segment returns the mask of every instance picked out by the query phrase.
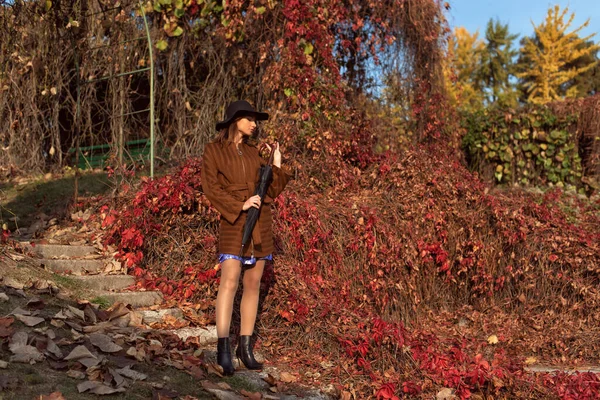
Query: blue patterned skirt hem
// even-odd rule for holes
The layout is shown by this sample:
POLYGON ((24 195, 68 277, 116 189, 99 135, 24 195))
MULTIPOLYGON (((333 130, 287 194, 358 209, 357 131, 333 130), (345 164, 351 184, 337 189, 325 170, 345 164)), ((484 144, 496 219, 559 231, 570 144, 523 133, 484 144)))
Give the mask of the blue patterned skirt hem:
POLYGON ((257 261, 262 260, 267 260, 272 261, 273 259, 272 254, 267 255, 267 256, 256 258, 252 256, 250 257, 242 257, 231 254, 219 254, 219 263, 223 263, 226 260, 230 259, 234 259, 239 261, 244 265, 252 265, 256 264, 257 261))

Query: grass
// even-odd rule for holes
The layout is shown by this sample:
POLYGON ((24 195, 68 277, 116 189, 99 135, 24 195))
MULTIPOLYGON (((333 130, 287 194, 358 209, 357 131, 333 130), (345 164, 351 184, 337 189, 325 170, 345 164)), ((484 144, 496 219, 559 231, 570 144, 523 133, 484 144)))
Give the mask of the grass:
MULTIPOLYGON (((6 223, 12 232, 18 227, 22 228, 30 226, 35 220, 37 215, 43 213, 51 217, 59 218, 65 216, 73 200, 75 179, 74 172, 71 170, 62 177, 57 179, 46 179, 42 176, 30 179, 29 183, 21 184, 0 183, 0 225, 6 223), (10 220, 16 217, 18 222, 10 220)), ((83 197, 101 195, 111 192, 116 183, 110 181, 105 172, 81 171, 78 186, 78 196, 83 197)), ((168 165, 159 165, 155 171, 155 178, 166 175, 170 170, 168 165)), ((137 180, 144 176, 149 176, 148 167, 136 171, 133 179, 137 180)))
POLYGON ((52 280, 59 285, 67 289, 74 290, 75 290, 79 289, 81 284, 75 279, 69 276, 62 275, 54 273, 52 275, 52 280))
MULTIPOLYGON (((34 179, 27 183, 20 185, 9 185, 5 183, 0 186, 0 221, 7 224, 12 231, 17 227, 28 227, 34 222, 37 215, 41 213, 54 217, 64 216, 73 199, 75 179, 74 175, 67 175, 58 179, 46 180, 42 178, 34 179), (11 221, 13 217, 17 217, 17 222, 11 221)), ((111 189, 106 173, 90 172, 84 172, 79 179, 79 196, 91 196, 106 193, 111 189)))
POLYGON ((223 381, 230 385, 233 389, 239 391, 244 390, 250 392, 257 392, 262 390, 252 382, 243 376, 237 375, 232 375, 234 376, 224 377, 223 381))
POLYGON ((110 306, 114 303, 105 297, 101 296, 98 296, 90 300, 91 303, 96 304, 98 305, 100 309, 106 309, 110 307, 110 306))

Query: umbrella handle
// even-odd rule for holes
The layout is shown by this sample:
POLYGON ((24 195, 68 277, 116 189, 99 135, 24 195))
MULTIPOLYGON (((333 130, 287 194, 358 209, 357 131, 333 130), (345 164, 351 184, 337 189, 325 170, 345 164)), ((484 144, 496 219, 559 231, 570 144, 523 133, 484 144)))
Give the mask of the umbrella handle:
MULTIPOLYGON (((267 145, 271 148, 268 163, 268 165, 272 165, 273 164, 274 156, 274 145, 267 143, 263 143, 263 146, 267 146, 267 145)), ((262 150, 261 151, 262 153, 262 150)))

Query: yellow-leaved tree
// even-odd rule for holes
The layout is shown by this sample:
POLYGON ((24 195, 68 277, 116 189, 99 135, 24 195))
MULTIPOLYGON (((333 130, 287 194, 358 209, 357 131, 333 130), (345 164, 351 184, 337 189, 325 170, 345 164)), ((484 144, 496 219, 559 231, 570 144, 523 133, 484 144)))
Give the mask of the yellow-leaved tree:
MULTIPOLYGON (((596 43, 590 46, 585 45, 595 34, 582 38, 578 36, 579 32, 589 24, 589 19, 583 24, 574 30, 567 32, 571 25, 575 16, 573 12, 565 22, 565 17, 568 12, 568 7, 563 10, 557 5, 549 9, 545 21, 537 26, 533 23, 535 34, 533 38, 525 38, 521 49, 520 72, 515 75, 521 79, 522 85, 525 90, 527 102, 542 104, 561 98, 561 89, 576 77, 584 73, 595 66, 596 61, 584 65, 573 63, 582 57, 595 54, 600 48, 596 43)), ((571 90, 567 90, 563 97, 577 97, 577 90, 574 86, 571 90)))
POLYGON ((462 109, 470 111, 481 108, 483 105, 485 95, 483 91, 479 70, 481 67, 483 51, 485 47, 485 43, 478 37, 478 32, 471 34, 465 27, 457 27, 454 32, 449 41, 447 54, 444 63, 444 72, 447 92, 451 100, 462 109))

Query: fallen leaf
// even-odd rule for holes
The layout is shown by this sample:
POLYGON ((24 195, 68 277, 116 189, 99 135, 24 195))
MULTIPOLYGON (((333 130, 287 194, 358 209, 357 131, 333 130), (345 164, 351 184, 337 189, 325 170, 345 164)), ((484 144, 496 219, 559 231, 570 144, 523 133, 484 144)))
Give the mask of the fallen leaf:
POLYGON ((100 331, 104 331, 113 327, 114 326, 112 322, 105 321, 97 324, 83 327, 83 332, 87 333, 91 333, 100 331))
POLYGON ((535 364, 538 361, 536 357, 527 357, 524 362, 527 365, 535 364))
POLYGON ((39 290, 45 290, 49 288, 50 286, 50 282, 47 280, 37 279, 39 280, 34 281, 33 286, 34 289, 39 290))
POLYGON ((494 345, 492 344, 497 344, 498 342, 499 341, 497 336, 496 335, 492 335, 487 338, 488 343, 494 345))
POLYGON ((120 374, 135 381, 136 380, 145 380, 147 377, 147 375, 133 370, 128 366, 124 367, 126 368, 117 369, 116 371, 120 374))
POLYGON ((31 312, 27 310, 25 310, 19 307, 15 308, 9 315, 14 315, 16 314, 29 316, 30 314, 31 316, 31 312))
POLYGON ((136 312, 132 312, 129 314, 130 318, 128 325, 134 327, 138 327, 143 325, 143 315, 140 313, 136 312))
POLYGON ((112 379, 112 375, 110 380, 108 379, 104 379, 104 375, 103 371, 100 366, 91 366, 86 369, 86 374, 88 378, 88 380, 100 382, 105 382, 107 385, 112 379))
POLYGON ((96 324, 97 322, 97 317, 92 306, 88 304, 87 304, 84 309, 83 311, 87 321, 88 321, 92 324, 96 324))
POLYGON ((219 376, 219 377, 223 377, 223 370, 221 366, 216 364, 210 363, 208 365, 207 363, 206 369, 209 374, 213 374, 219 376))
POLYGON ((96 358, 82 358, 78 360, 77 361, 83 365, 88 368, 94 367, 101 363, 101 360, 96 358))
POLYGON ((45 318, 30 316, 18 314, 14 314, 15 318, 17 319, 26 325, 30 327, 36 326, 37 325, 45 321, 45 318))
POLYGON ((126 304, 122 303, 116 303, 108 309, 105 311, 109 314, 107 320, 111 321, 112 320, 123 316, 129 314, 131 310, 128 308, 126 304))
POLYGON ((75 316, 80 319, 80 320, 85 321, 85 315, 84 311, 79 309, 72 306, 68 306, 68 309, 67 314, 69 310, 74 316, 75 316))
POLYGON ((60 348, 56 345, 52 339, 48 339, 47 342, 46 350, 59 359, 63 358, 63 354, 60 348))
POLYGON ((86 376, 84 372, 77 370, 70 370, 65 374, 68 376, 72 378, 81 380, 85 379, 86 376))
POLYGON ((83 327, 79 324, 68 320, 64 322, 70 327, 77 331, 82 331, 83 327))
POLYGON ((340 400, 351 400, 351 396, 352 396, 350 392, 346 391, 342 391, 340 395, 340 400))
POLYGON ((436 400, 448 400, 456 398, 454 394, 455 390, 451 388, 442 388, 436 395, 436 400))
POLYGON ((282 382, 289 383, 295 382, 298 379, 295 376, 285 371, 280 373, 280 379, 282 382))
POLYGON ((124 348, 116 344, 106 335, 98 333, 94 333, 89 335, 90 342, 102 351, 108 353, 112 353, 120 351, 124 348))
POLYGON ((14 332, 14 329, 10 327, 6 327, 0 326, 0 338, 4 338, 12 336, 14 332))
POLYGON ((127 391, 124 387, 116 388, 111 388, 111 387, 99 382, 89 381, 85 381, 77 385, 78 392, 81 393, 88 391, 93 394, 104 395, 123 392, 127 391))
POLYGON ((65 324, 64 321, 57 319, 52 319, 50 322, 51 325, 57 327, 57 328, 61 328, 64 327, 65 324))
POLYGON ((267 383, 272 386, 275 386, 277 382, 276 378, 271 375, 272 374, 267 374, 267 376, 262 379, 267 383))
POLYGON ((61 319, 59 320, 67 319, 67 316, 63 310, 60 310, 59 312, 55 314, 52 318, 55 319, 61 319))
POLYGON ((85 358, 92 358, 96 359, 97 357, 88 350, 85 346, 81 345, 80 345, 76 347, 63 359, 68 360, 77 360, 85 358))
POLYGON ((36 396, 36 400, 66 400, 64 396, 63 396, 61 392, 56 391, 48 395, 41 395, 38 399, 36 396))
POLYGON ((115 370, 111 368, 109 368, 109 372, 112 376, 113 379, 115 383, 115 386, 118 387, 122 386, 125 382, 125 378, 115 370))
POLYGON ((45 306, 45 304, 43 300, 37 297, 34 297, 27 302, 26 305, 28 309, 37 310, 43 309, 45 306))
POLYGON ((251 400, 261 400, 262 398, 262 397, 261 393, 257 392, 249 392, 245 390, 241 389, 243 390, 240 390, 240 394, 247 397, 251 400))
POLYGON ((44 356, 37 348, 30 345, 27 345, 28 337, 27 333, 23 331, 19 331, 14 334, 11 339, 11 343, 9 345, 9 349, 14 355, 10 359, 11 362, 24 363, 33 363, 41 361, 44 359, 44 356))
POLYGON ((23 289, 24 287, 25 286, 21 283, 10 277, 4 277, 3 281, 3 285, 15 289, 23 289))

